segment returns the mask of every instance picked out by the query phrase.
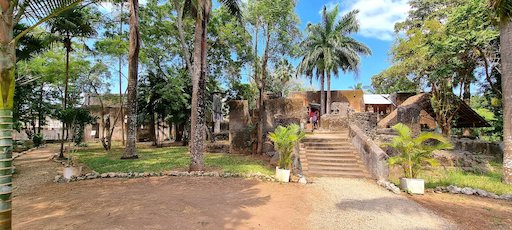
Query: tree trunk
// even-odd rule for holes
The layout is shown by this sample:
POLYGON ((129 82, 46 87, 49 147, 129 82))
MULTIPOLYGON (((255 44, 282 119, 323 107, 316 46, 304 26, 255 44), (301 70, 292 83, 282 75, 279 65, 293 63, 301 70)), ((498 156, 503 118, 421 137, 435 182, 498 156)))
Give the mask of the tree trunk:
POLYGON ((127 134, 126 146, 125 151, 121 159, 137 159, 138 157, 136 149, 137 125, 137 89, 138 67, 138 61, 140 46, 139 17, 139 4, 138 0, 130 0, 130 35, 129 44, 130 42, 129 51, 129 62, 127 94, 127 134))
POLYGON ((43 111, 44 89, 44 82, 42 82, 41 85, 40 93, 39 97, 38 120, 38 125, 37 134, 41 134, 43 124, 43 120, 45 117, 42 111, 43 111))
POLYGON ((179 39, 182 51, 183 57, 185 61, 188 72, 191 78, 192 78, 192 74, 190 73, 194 70, 192 70, 192 65, 189 53, 189 49, 186 43, 184 30, 183 25, 183 19, 182 21, 184 10, 184 4, 179 1, 173 1, 175 7, 177 11, 176 24, 178 32, 179 39))
POLYGON ((264 96, 266 85, 266 79, 268 60, 269 56, 270 36, 270 29, 268 24, 267 27, 266 34, 265 49, 264 54, 262 59, 261 74, 260 84, 261 88, 259 91, 260 95, 259 102, 260 104, 259 111, 258 134, 257 153, 262 154, 263 145, 264 139, 264 129, 263 129, 265 121, 266 114, 265 113, 265 105, 264 96))
POLYGON ((504 182, 508 184, 512 184, 512 48, 512 23, 507 21, 508 22, 501 27, 500 45, 501 49, 502 75, 503 115, 503 124, 504 122, 503 133, 504 150, 503 159, 503 164, 504 182))
POLYGON ((0 5, 0 11, 4 17, 0 17, 0 97, 0 153, 0 189, 2 192, 0 196, 0 229, 11 229, 12 197, 12 132, 13 126, 12 115, 14 94, 15 80, 16 47, 14 42, 10 43, 13 37, 13 14, 9 7, 10 1, 0 3, 7 4, 7 8, 5 5, 0 5))
POLYGON ((193 69, 192 80, 192 95, 191 118, 191 126, 190 145, 191 161, 189 169, 191 171, 204 171, 204 166, 203 156, 204 150, 205 123, 204 116, 204 94, 206 79, 206 72, 207 62, 206 64, 207 35, 208 11, 210 10, 205 2, 201 1, 203 12, 201 12, 201 17, 197 17, 195 23, 193 69))
MULTIPOLYGON (((463 91, 464 89, 463 96, 463 100, 466 104, 470 106, 471 96, 470 88, 471 82, 471 75, 470 77, 471 72, 469 72, 465 77, 463 91)), ((471 136, 470 128, 464 128, 463 131, 463 136, 467 137, 471 136)))
POLYGON ((326 110, 326 114, 330 114, 331 112, 331 80, 330 71, 328 71, 326 72, 327 84, 327 99, 326 110))
MULTIPOLYGON (((124 108, 122 89, 122 55, 120 55, 119 58, 119 94, 120 104, 121 122, 122 145, 125 145, 125 134, 124 123, 124 119, 123 106, 124 108)), ((124 1, 120 2, 120 23, 119 34, 121 37, 123 30, 123 21, 122 19, 123 7, 124 1)))
MULTIPOLYGON (((64 112, 67 108, 68 89, 69 81, 69 57, 71 50, 71 42, 69 34, 66 38, 65 42, 66 52, 66 56, 65 77, 65 85, 63 103, 63 110, 64 112)), ((68 135, 64 136, 67 129, 67 125, 63 122, 62 123, 61 141, 59 157, 61 159, 65 158, 64 157, 64 144, 68 137, 68 135)))
POLYGON ((322 70, 320 74, 320 83, 321 87, 320 94, 320 101, 321 107, 320 116, 324 115, 325 111, 325 93, 324 89, 325 81, 324 77, 325 75, 325 71, 322 70))
POLYGON ((152 145, 155 146, 156 146, 156 133, 155 124, 156 126, 155 119, 155 115, 153 109, 150 109, 149 113, 150 115, 150 121, 149 119, 150 125, 149 123, 150 140, 152 141, 152 145))

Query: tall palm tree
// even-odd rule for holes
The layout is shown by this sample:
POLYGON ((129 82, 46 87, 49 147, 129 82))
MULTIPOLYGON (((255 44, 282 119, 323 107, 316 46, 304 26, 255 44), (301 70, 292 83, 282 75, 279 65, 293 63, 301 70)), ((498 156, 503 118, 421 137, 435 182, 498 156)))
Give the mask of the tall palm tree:
MULTIPOLYGON (((70 54, 73 50, 72 43, 72 39, 76 37, 87 37, 96 35, 96 31, 93 25, 92 18, 92 14, 87 9, 78 7, 73 7, 48 22, 50 28, 50 32, 59 36, 58 41, 63 43, 66 52, 65 79, 65 83, 63 103, 63 109, 66 110, 67 106, 68 97, 69 73, 69 62, 70 54)), ((67 128, 65 127, 65 123, 63 122, 63 127, 61 135, 61 142, 59 158, 64 158, 64 143, 68 138, 67 128)))
MULTIPOLYGON (((205 129, 204 96, 206 84, 207 72, 207 26, 209 19, 212 6, 211 0, 185 0, 185 10, 190 13, 195 20, 194 41, 193 45, 194 47, 192 69, 192 87, 191 124, 190 147, 191 161, 189 171, 200 171, 204 170, 204 164, 203 157, 204 149, 205 129)), ((220 2, 234 15, 240 18, 240 10, 238 0, 221 0, 220 2)))
POLYGON ((56 16, 70 8, 79 4, 83 0, 54 0, 38 1, 20 0, 16 1, 8 0, 0 0, 0 12, 2 16, 0 19, 0 144, 0 151, 4 154, 0 154, 0 190, 3 191, 0 197, 0 229, 11 229, 12 169, 12 115, 15 80, 16 48, 16 42, 26 34, 41 24, 56 16), (13 29, 20 21, 23 18, 30 23, 29 27, 15 36, 13 29))
POLYGON ((497 13, 500 19, 500 46, 502 71, 501 72, 502 81, 503 109, 503 119, 504 123, 503 132, 504 143, 503 166, 504 179, 505 183, 512 184, 512 25, 511 21, 512 17, 512 0, 489 0, 490 5, 497 13))
POLYGON ((317 65, 317 71, 320 75, 321 91, 321 110, 322 114, 326 113, 330 113, 331 97, 331 74, 338 75, 340 69, 345 72, 350 71, 358 71, 360 60, 360 55, 370 55, 371 51, 368 47, 349 36, 353 33, 358 32, 359 28, 359 23, 356 17, 359 12, 356 10, 352 11, 343 16, 338 22, 337 20, 339 11, 337 5, 329 11, 325 5, 322 11, 322 20, 319 24, 309 25, 307 29, 308 31, 308 36, 303 46, 305 52, 303 61, 311 58, 317 61, 315 62, 307 61, 300 64, 310 64, 317 65), (327 101, 325 104, 324 81, 325 77, 327 81, 327 101), (318 67, 324 67, 320 70, 318 67))
POLYGON ((130 0, 129 3, 130 10, 129 31, 129 57, 127 94, 127 134, 125 151, 120 159, 137 159, 138 157, 136 149, 137 115, 137 92, 138 70, 138 61, 140 49, 139 13, 139 0, 130 0))
POLYGON ((324 90, 325 78, 324 80, 325 72, 325 62, 323 52, 322 43, 322 37, 315 34, 315 30, 312 28, 316 25, 310 24, 306 27, 307 37, 300 46, 301 48, 301 52, 303 56, 297 68, 297 74, 303 74, 310 78, 312 78, 314 74, 320 82, 321 87, 320 94, 321 115, 323 115, 325 110, 325 95, 324 90))

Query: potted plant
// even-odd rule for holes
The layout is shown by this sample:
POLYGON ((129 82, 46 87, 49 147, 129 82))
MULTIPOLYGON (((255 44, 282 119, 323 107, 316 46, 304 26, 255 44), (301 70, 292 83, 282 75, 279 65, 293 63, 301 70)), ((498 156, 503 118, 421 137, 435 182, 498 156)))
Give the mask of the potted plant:
POLYGON ((448 149, 454 148, 453 147, 450 142, 440 134, 431 132, 424 132, 413 138, 409 127, 401 123, 400 123, 392 127, 398 134, 399 136, 392 139, 391 143, 384 144, 384 146, 395 148, 399 153, 399 155, 389 158, 388 162, 390 166, 397 165, 401 166, 404 171, 404 178, 400 178, 400 185, 401 189, 412 194, 424 194, 424 180, 416 178, 424 165, 436 166, 440 163, 432 157, 433 150, 448 149), (425 143, 430 140, 433 143, 425 143))
POLYGON ((276 170, 276 180, 283 182, 289 182, 290 174, 290 170, 292 163, 291 156, 296 145, 305 135, 298 124, 292 124, 286 127, 278 126, 273 132, 269 133, 269 139, 273 142, 276 149, 279 152, 280 156, 276 170))

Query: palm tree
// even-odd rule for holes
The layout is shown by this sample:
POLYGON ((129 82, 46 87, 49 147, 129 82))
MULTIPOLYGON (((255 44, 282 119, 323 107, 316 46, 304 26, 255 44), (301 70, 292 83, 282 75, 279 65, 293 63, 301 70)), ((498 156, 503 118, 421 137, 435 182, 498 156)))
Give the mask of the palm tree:
POLYGON ((321 94, 320 100, 321 107, 320 111, 323 116, 325 109, 325 99, 324 86, 325 62, 323 54, 323 49, 321 45, 323 43, 321 36, 317 36, 314 32, 316 32, 313 29, 314 25, 309 23, 306 29, 308 34, 307 38, 302 43, 300 46, 302 48, 301 52, 303 56, 297 68, 297 74, 305 74, 307 77, 312 78, 314 74, 320 82, 321 87, 320 96, 321 94))
MULTIPOLYGON (((50 32, 59 36, 58 41, 62 42, 66 51, 65 81, 63 104, 63 110, 66 110, 68 97, 69 71, 69 62, 70 54, 73 50, 72 45, 72 39, 76 37, 87 37, 95 35, 96 31, 93 26, 92 19, 92 15, 87 9, 78 7, 73 7, 48 22, 50 28, 50 32)), ((68 133, 65 134, 66 127, 63 121, 63 127, 61 135, 61 144, 59 158, 64 158, 64 143, 68 138, 68 133)))
POLYGON ((136 149, 137 116, 137 92, 138 70, 138 61, 140 49, 139 13, 139 4, 138 0, 129 0, 130 12, 130 16, 129 25, 130 29, 129 36, 129 56, 127 96, 127 134, 125 151, 120 159, 137 159, 138 157, 136 149))
POLYGON ((337 22, 338 12, 339 14, 338 5, 329 11, 325 5, 322 11, 322 20, 320 24, 308 25, 308 36, 303 46, 305 53, 303 61, 300 65, 306 70, 312 68, 311 64, 316 66, 317 71, 320 75, 321 89, 321 110, 322 114, 326 112, 330 114, 331 96, 331 73, 338 75, 339 68, 345 72, 350 71, 357 72, 360 61, 359 55, 371 55, 371 50, 363 44, 352 38, 350 34, 358 32, 359 28, 359 24, 356 18, 358 11, 356 10, 350 12, 345 15, 337 22), (327 103, 325 103, 324 86, 324 76, 327 81, 327 103), (305 61, 308 59, 316 60, 315 62, 305 61), (308 67, 301 65, 309 63, 311 65, 308 67))
POLYGON ((503 112, 503 119, 504 123, 503 132, 504 143, 503 166, 504 179, 505 183, 512 184, 512 25, 511 21, 512 17, 512 0, 489 0, 490 5, 497 13, 500 19, 500 30, 501 63, 502 67, 501 74, 502 78, 503 112))
POLYGON ((383 145, 383 146, 395 148, 399 153, 399 155, 388 158, 389 165, 400 165, 404 171, 404 176, 407 178, 416 178, 423 166, 427 164, 434 166, 438 165, 438 162, 432 157, 432 152, 436 150, 447 149, 453 148, 453 145, 441 134, 430 132, 425 132, 420 134, 416 137, 413 137, 411 130, 408 126, 401 123, 399 123, 391 127, 400 135, 390 140, 392 141, 383 145), (428 140, 434 140, 438 143, 434 145, 425 144, 428 140))
POLYGON ((0 155, 0 161, 2 165, 0 172, 0 190, 4 191, 0 197, 0 229, 11 229, 11 213, 12 169, 12 116, 15 82, 16 46, 16 42, 26 34, 38 26, 74 6, 78 5, 83 0, 58 0, 36 1, 21 0, 17 1, 5 0, 0 0, 0 12, 2 16, 0 19, 0 118, 0 143, 0 151, 4 153, 0 155), (19 22, 23 17, 31 26, 18 34, 14 37, 13 29, 19 22))
MULTIPOLYGON (((185 0, 185 10, 188 11, 195 20, 194 41, 193 45, 194 47, 192 69, 192 87, 191 124, 190 147, 191 161, 189 171, 200 171, 204 170, 203 154, 204 150, 205 128, 204 105, 204 96, 206 84, 207 72, 207 26, 212 6, 211 0, 185 0)), ((234 15, 240 18, 240 12, 238 0, 222 0, 221 3, 234 15)))

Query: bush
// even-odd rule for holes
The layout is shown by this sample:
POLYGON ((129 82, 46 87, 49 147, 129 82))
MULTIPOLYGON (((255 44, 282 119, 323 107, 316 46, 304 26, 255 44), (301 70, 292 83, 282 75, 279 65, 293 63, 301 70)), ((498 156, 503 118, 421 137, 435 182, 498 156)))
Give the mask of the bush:
POLYGON ((384 144, 384 146, 391 147, 397 150, 400 154, 400 155, 388 158, 388 162, 390 166, 395 165, 399 165, 403 168, 405 178, 416 178, 423 166, 423 165, 428 164, 432 166, 435 166, 439 164, 432 156, 433 150, 447 149, 454 148, 448 140, 438 133, 426 132, 419 134, 417 137, 413 138, 409 127, 401 123, 400 123, 392 127, 400 136, 394 138, 390 143, 384 144), (431 140, 435 140, 436 144, 427 144, 425 143, 431 140))
POLYGON ((305 135, 303 131, 301 130, 299 125, 295 124, 292 124, 286 127, 280 126, 276 128, 274 132, 269 133, 269 137, 276 147, 280 154, 280 158, 278 163, 279 169, 290 169, 292 164, 291 157, 292 153, 295 146, 305 135))
POLYGON ((44 145, 44 136, 42 134, 38 133, 39 134, 35 134, 32 139, 34 147, 38 147, 42 145, 43 143, 44 145))

